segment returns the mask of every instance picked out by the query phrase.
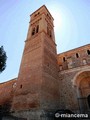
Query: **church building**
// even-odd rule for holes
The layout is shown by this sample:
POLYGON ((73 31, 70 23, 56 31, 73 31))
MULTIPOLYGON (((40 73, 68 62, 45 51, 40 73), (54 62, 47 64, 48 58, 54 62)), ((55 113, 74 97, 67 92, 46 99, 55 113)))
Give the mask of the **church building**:
POLYGON ((76 113, 86 113, 90 112, 90 44, 74 49, 58 54, 57 53, 56 47, 54 30, 54 26, 53 22, 54 20, 52 16, 48 10, 45 5, 44 5, 30 15, 30 23, 23 53, 20 67, 18 77, 6 82, 2 83, 0 83, 0 106, 8 106, 9 111, 12 115, 17 117, 24 118, 27 120, 48 120, 50 116, 51 115, 56 111, 62 109, 68 109, 76 113))

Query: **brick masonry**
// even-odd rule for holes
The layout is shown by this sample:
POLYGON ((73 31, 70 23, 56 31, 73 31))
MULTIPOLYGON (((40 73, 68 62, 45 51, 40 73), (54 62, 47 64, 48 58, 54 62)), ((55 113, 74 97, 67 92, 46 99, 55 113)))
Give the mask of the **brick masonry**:
POLYGON ((7 103, 11 105, 11 109, 10 110, 14 116, 21 117, 29 120, 30 119, 34 119, 39 120, 43 116, 47 118, 49 112, 50 113, 54 113, 56 110, 61 109, 69 109, 75 112, 85 112, 90 110, 90 107, 88 101, 90 101, 90 96, 89 98, 90 92, 90 44, 77 48, 74 49, 63 53, 57 54, 56 49, 55 39, 54 32, 53 18, 50 13, 46 7, 47 6, 43 6, 34 12, 31 16, 30 24, 27 36, 27 40, 25 42, 25 46, 23 54, 20 68, 18 77, 14 79, 7 82, 3 83, 0 84, 0 105, 2 106, 7 103))

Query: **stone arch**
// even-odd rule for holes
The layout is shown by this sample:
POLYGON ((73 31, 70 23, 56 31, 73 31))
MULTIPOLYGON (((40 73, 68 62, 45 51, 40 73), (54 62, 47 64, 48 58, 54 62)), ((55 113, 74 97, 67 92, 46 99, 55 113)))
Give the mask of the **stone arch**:
POLYGON ((75 88, 77 92, 77 97, 80 109, 81 112, 85 112, 86 110, 90 109, 90 105, 88 101, 89 99, 90 101, 90 96, 88 99, 88 97, 90 94, 90 70, 83 70, 85 71, 81 71, 77 73, 74 77, 72 81, 72 83, 75 88))
POLYGON ((78 86, 81 79, 87 77, 87 76, 89 77, 90 76, 90 69, 89 70, 87 69, 87 70, 80 71, 74 76, 74 78, 72 79, 72 84, 73 84, 73 86, 78 86), (82 75, 83 75, 83 76, 82 75), (82 77, 81 77, 82 76, 82 77), (78 81, 79 80, 79 81, 78 81))

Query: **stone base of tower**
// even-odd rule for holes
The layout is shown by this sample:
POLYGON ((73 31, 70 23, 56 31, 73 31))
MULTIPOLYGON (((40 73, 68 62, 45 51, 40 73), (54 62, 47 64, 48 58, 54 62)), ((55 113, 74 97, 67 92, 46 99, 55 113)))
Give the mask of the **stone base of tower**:
POLYGON ((12 113, 11 114, 16 117, 22 119, 20 118, 27 120, 54 120, 55 112, 56 110, 55 109, 49 110, 45 110, 41 109, 43 110, 31 110, 23 111, 19 111, 12 113))

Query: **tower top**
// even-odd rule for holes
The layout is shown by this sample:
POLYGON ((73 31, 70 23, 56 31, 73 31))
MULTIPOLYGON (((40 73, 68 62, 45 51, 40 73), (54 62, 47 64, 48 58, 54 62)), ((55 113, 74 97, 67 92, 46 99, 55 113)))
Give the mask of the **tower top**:
POLYGON ((54 20, 54 19, 49 11, 45 5, 42 6, 30 15, 31 19, 32 19, 39 15, 39 14, 43 14, 43 13, 47 15, 50 19, 54 20))

